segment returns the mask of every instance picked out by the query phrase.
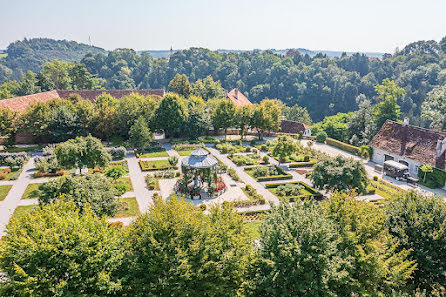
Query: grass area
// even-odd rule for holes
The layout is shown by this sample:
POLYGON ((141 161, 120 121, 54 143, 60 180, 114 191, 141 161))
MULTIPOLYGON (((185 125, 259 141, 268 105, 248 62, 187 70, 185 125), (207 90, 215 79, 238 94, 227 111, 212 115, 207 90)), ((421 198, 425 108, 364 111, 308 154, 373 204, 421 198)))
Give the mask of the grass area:
POLYGON ((108 167, 115 166, 122 166, 125 170, 125 175, 128 175, 129 173, 128 163, 127 160, 117 160, 119 161, 114 161, 110 162, 108 166, 104 168, 97 168, 97 167, 94 169, 89 168, 88 170, 89 174, 96 173, 105 173, 105 172, 108 167))
POLYGON ((191 154, 194 150, 181 150, 177 151, 180 156, 190 156, 191 154))
POLYGON ((230 154, 228 157, 230 160, 238 166, 255 165, 259 164, 260 160, 260 156, 257 154, 230 154))
POLYGON ((249 232, 252 236, 254 238, 260 238, 259 228, 262 223, 261 221, 254 221, 250 222, 246 222, 245 224, 249 232))
POLYGON ((32 146, 28 147, 10 147, 6 148, 6 152, 12 153, 23 152, 32 152, 38 149, 42 149, 42 146, 32 146))
POLYGON ((134 191, 133 185, 131 181, 130 177, 122 177, 117 180, 117 183, 127 183, 130 187, 129 191, 131 192, 134 191))
POLYGON ((386 199, 389 199, 393 197, 397 196, 403 192, 405 192, 406 191, 390 183, 383 180, 373 181, 375 180, 369 180, 369 184, 367 188, 367 189, 369 193, 374 191, 374 193, 386 199))
POLYGON ((24 216, 28 215, 34 207, 38 207, 34 205, 27 205, 25 206, 20 206, 16 207, 16 208, 12 216, 11 220, 17 220, 24 216))
POLYGON ((139 163, 143 171, 157 170, 161 170, 168 169, 172 167, 169 163, 168 160, 140 160, 139 163))
POLYGON ((8 168, 1 168, 0 171, 0 176, 1 174, 0 180, 8 181, 9 180, 17 180, 23 169, 23 168, 11 170, 8 168))
POLYGON ((28 185, 21 199, 33 199, 38 198, 39 192, 39 186, 43 184, 44 183, 34 183, 28 185))
POLYGON ((136 198, 132 197, 130 198, 119 198, 118 201, 119 199, 120 208, 114 217, 115 218, 131 217, 139 215, 140 213, 139 207, 136 198))
POLYGON ((152 158, 165 157, 169 157, 169 153, 168 155, 167 151, 160 151, 158 152, 145 153, 141 155, 140 154, 140 158, 152 158))
POLYGON ((12 187, 12 185, 1 185, 0 188, 0 201, 3 201, 5 199, 9 192, 12 187))

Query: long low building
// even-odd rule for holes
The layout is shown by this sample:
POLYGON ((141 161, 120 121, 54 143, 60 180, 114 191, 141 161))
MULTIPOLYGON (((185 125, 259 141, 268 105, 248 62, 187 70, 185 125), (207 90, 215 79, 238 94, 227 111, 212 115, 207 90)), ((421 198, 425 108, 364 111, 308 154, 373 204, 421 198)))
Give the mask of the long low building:
POLYGON ((29 106, 36 102, 46 102, 51 100, 55 98, 68 98, 73 95, 78 95, 83 98, 89 100, 93 102, 98 96, 104 93, 109 94, 114 97, 118 99, 123 97, 132 93, 136 93, 140 94, 144 96, 151 95, 164 96, 166 90, 162 89, 148 89, 144 90, 56 90, 38 93, 30 95, 11 98, 0 100, 0 108, 9 108, 14 111, 21 112, 25 110, 29 106))
MULTIPOLYGON (((433 167, 443 171, 446 171, 446 133, 409 125, 408 119, 405 119, 404 123, 400 123, 388 120, 384 124, 369 144, 373 149, 372 161, 378 164, 383 165, 385 161, 393 160, 409 167, 409 172, 411 176, 417 177, 419 168, 424 164, 429 164, 433 167)), ((446 183, 443 188, 446 189, 446 183)))

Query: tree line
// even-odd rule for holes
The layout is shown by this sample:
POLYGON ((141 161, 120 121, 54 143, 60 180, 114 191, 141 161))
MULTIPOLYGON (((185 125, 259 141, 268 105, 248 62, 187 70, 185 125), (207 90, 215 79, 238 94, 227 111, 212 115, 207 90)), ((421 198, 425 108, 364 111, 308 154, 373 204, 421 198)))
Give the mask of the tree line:
MULTIPOLYGON (((298 105, 306 108, 314 122, 318 122, 327 116, 353 111, 359 108, 358 96, 362 95, 374 104, 380 101, 373 87, 387 78, 394 80, 397 86, 404 89, 405 95, 398 98, 398 103, 401 107, 402 115, 410 118, 412 123, 422 126, 428 126, 433 120, 428 116, 421 117, 422 107, 432 90, 446 83, 446 41, 444 37, 439 43, 432 41, 420 41, 412 43, 391 55, 386 53, 381 59, 369 58, 358 53, 351 56, 343 55, 339 58, 330 58, 322 54, 312 57, 300 54, 297 50, 290 50, 283 56, 267 51, 252 51, 236 53, 227 52, 221 53, 200 48, 177 51, 167 59, 153 59, 147 52, 140 55, 130 49, 119 49, 105 53, 87 53, 80 62, 89 74, 99 81, 102 87, 112 89, 128 89, 167 88, 176 74, 185 74, 193 82, 204 79, 209 76, 221 83, 222 88, 229 89, 236 87, 256 103, 266 98, 277 98, 289 106, 298 105)), ((0 89, 8 89, 7 82, 0 89)), ((431 107, 436 105, 427 104, 431 107)))
MULTIPOLYGON (((266 214, 257 235, 249 232, 242 216, 226 206, 211 208, 209 214, 204 214, 200 208, 175 197, 166 200, 155 200, 148 213, 141 215, 126 229, 119 224, 111 224, 85 201, 79 203, 64 194, 39 206, 28 215, 11 221, 0 244, 0 270, 4 273, 0 282, 1 296, 318 296, 444 296, 445 276, 444 271, 446 239, 445 232, 446 207, 442 199, 409 192, 393 198, 380 207, 354 198, 354 194, 335 193, 330 199, 319 203, 308 201, 293 204, 281 203, 266 214)), ((84 181, 74 180, 69 184, 84 187, 84 181)))

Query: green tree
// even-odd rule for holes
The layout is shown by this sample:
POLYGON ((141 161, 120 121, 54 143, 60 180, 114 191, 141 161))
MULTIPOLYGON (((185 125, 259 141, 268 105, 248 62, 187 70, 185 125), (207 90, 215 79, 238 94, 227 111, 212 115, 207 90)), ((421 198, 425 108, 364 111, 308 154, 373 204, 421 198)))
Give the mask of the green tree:
POLYGON ((17 124, 18 117, 17 113, 13 111, 8 107, 6 108, 0 109, 0 135, 9 137, 14 136, 16 132, 18 127, 17 128, 18 122, 17 124))
POLYGON ((18 82, 14 80, 12 81, 5 81, 0 84, 0 99, 5 99, 14 97, 18 95, 18 90, 20 86, 18 82))
POLYGON ((325 131, 321 131, 316 134, 316 142, 321 143, 325 143, 326 139, 328 136, 326 132, 325 131))
POLYGON ((187 101, 188 117, 183 130, 191 139, 199 139, 197 138, 210 127, 210 112, 206 109, 206 105, 201 97, 190 96, 187 101))
POLYGON ((429 293, 438 285, 445 287, 446 279, 444 264, 446 260, 446 205, 443 198, 439 197, 426 196, 412 191, 407 193, 401 194, 393 198, 385 204, 386 224, 391 234, 400 240, 400 244, 397 250, 410 250, 410 256, 417 262, 417 267, 410 281, 413 287, 417 287, 428 290, 429 293))
POLYGON ((124 167, 119 165, 115 165, 117 166, 111 166, 107 168, 104 175, 110 178, 116 183, 117 180, 126 174, 126 171, 124 167))
POLYGON ((339 235, 336 229, 317 204, 309 202, 291 204, 282 203, 277 207, 273 207, 270 215, 266 217, 260 229, 259 257, 256 278, 258 282, 254 296, 306 296, 310 297, 331 296, 340 296, 341 285, 347 280, 347 272, 345 268, 347 259, 341 259, 337 246, 339 239, 339 235))
POLYGON ((225 139, 227 134, 227 129, 234 126, 234 121, 236 114, 236 107, 234 103, 229 99, 220 99, 214 110, 212 117, 212 124, 215 130, 224 129, 225 139))
POLYGON ((423 178, 423 182, 425 182, 426 177, 427 173, 429 173, 433 172, 433 169, 431 165, 429 164, 423 164, 420 168, 420 170, 424 173, 423 178))
POLYGON ((20 81, 19 86, 17 90, 17 95, 19 96, 23 96, 37 93, 41 91, 39 86, 37 84, 37 80, 33 72, 31 71, 27 71, 26 74, 22 74, 22 80, 20 81))
POLYGON ((115 227, 111 227, 106 220, 97 218, 92 210, 86 204, 81 215, 74 202, 59 202, 33 211, 28 215, 11 221, 0 244, 0 269, 5 274, 3 280, 0 284, 0 296, 108 296, 118 294, 121 290, 121 282, 116 273, 121 265, 123 257, 121 231, 115 227))
POLYGON ((260 102, 260 104, 254 106, 254 107, 251 119, 251 126, 257 129, 259 134, 259 139, 262 139, 265 131, 278 131, 280 127, 281 119, 281 112, 283 104, 279 100, 275 99, 265 99, 260 102))
POLYGON ((276 143, 273 148, 272 154, 279 157, 280 162, 284 162, 286 158, 290 156, 297 151, 297 146, 295 142, 291 137, 287 136, 279 136, 277 139, 276 143))
POLYGON ((172 137, 180 132, 183 128, 188 116, 187 112, 187 108, 183 98, 177 94, 171 93, 167 93, 163 98, 156 112, 156 124, 157 128, 165 131, 168 137, 172 137))
POLYGON ((186 98, 187 98, 192 94, 193 90, 188 78, 186 74, 181 74, 177 73, 173 79, 170 82, 168 86, 169 90, 182 96, 186 98))
POLYGON ((251 106, 249 106, 245 105, 237 109, 235 117, 235 126, 240 129, 241 140, 242 139, 243 140, 245 134, 245 130, 249 127, 251 120, 252 113, 252 109, 251 106))
POLYGON ((133 267, 129 270, 125 269, 126 279, 126 292, 132 296, 239 296, 248 282, 249 274, 254 255, 252 242, 241 217, 227 207, 219 208, 212 208, 209 215, 205 215, 201 210, 182 200, 173 197, 168 201, 157 200, 147 213, 141 216, 130 226, 125 248, 129 253, 127 267, 133 267))
POLYGON ((96 175, 77 176, 73 177, 72 176, 62 177, 43 184, 39 188, 39 205, 46 205, 54 203, 61 199, 75 202, 78 207, 83 210, 85 207, 85 202, 99 216, 108 216, 113 217, 119 209, 119 204, 116 198, 116 190, 107 178, 101 175, 94 174, 96 175))
POLYGON ((291 107, 285 107, 283 111, 283 115, 284 114, 286 119, 288 120, 300 122, 309 125, 313 124, 310 116, 306 108, 300 106, 296 104, 291 107))
POLYGON ((446 132, 446 86, 440 86, 435 88, 430 92, 428 94, 426 99, 422 105, 422 118, 427 120, 431 122, 431 126, 437 128, 446 132))
POLYGON ((315 187, 319 189, 323 189, 331 191, 337 191, 356 190, 361 193, 365 193, 368 182, 367 175, 363 162, 355 160, 351 158, 345 158, 341 156, 334 157, 336 158, 327 157, 317 162, 313 167, 311 178, 315 187))
POLYGON ((349 194, 335 193, 322 203, 322 207, 327 216, 332 222, 340 236, 338 243, 339 257, 350 262, 344 266, 348 273, 348 277, 342 286, 342 290, 350 295, 365 296, 391 296, 392 291, 404 287, 416 268, 416 262, 408 259, 410 251, 400 247, 397 239, 391 235, 385 225, 385 217, 383 209, 365 201, 357 201, 355 193, 349 194))
POLYGON ((354 115, 354 113, 339 113, 332 116, 325 117, 323 121, 315 124, 311 128, 312 134, 317 135, 318 133, 323 131, 326 132, 327 136, 344 142, 348 142, 349 128, 348 124, 350 120, 354 115))
POLYGON ((68 71, 72 88, 76 90, 86 90, 99 89, 101 88, 99 80, 95 78, 92 74, 90 74, 84 64, 78 63, 69 68, 68 71))
POLYGON ((130 129, 129 134, 129 143, 136 148, 140 149, 141 150, 147 148, 152 140, 152 134, 146 123, 145 119, 143 117, 139 117, 134 124, 130 129))
POLYGON ((58 144, 55 149, 55 154, 59 165, 67 169, 71 169, 78 168, 81 174, 83 167, 92 168, 97 166, 101 167, 105 167, 111 159, 110 155, 100 141, 100 140, 90 135, 86 137, 76 137, 75 139, 71 139, 65 142, 58 144))
POLYGON ((70 72, 74 65, 73 63, 64 62, 57 59, 51 62, 47 62, 41 70, 41 74, 46 77, 53 82, 55 89, 67 90, 72 89, 72 83, 69 72, 70 72))
POLYGON ((52 114, 51 107, 60 99, 55 99, 45 103, 41 102, 37 102, 27 107, 25 111, 21 116, 22 127, 21 127, 24 131, 29 132, 38 137, 47 136, 48 127, 52 119, 52 114))
POLYGON ((379 129, 383 125, 386 120, 398 121, 400 114, 400 107, 397 103, 398 98, 402 97, 406 94, 403 88, 397 87, 394 81, 387 78, 383 80, 381 85, 376 85, 375 90, 378 96, 379 103, 374 106, 373 110, 373 114, 376 125, 379 129))
POLYGON ((193 94, 196 96, 203 98, 205 100, 207 100, 211 98, 222 98, 225 96, 225 92, 221 85, 219 81, 214 81, 211 75, 206 76, 203 80, 199 79, 193 84, 192 83, 193 94))
POLYGON ((115 98, 110 95, 106 94, 102 94, 96 98, 94 106, 93 122, 95 129, 95 134, 104 139, 108 141, 112 135, 116 133, 117 127, 117 110, 119 105, 119 101, 115 98))

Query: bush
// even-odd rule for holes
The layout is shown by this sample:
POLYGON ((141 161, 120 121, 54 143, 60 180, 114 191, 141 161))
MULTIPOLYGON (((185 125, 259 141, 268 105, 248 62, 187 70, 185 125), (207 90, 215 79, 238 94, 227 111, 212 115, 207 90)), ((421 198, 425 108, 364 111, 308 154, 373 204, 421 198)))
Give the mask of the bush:
POLYGON ((316 136, 316 142, 320 143, 324 143, 327 138, 327 133, 324 131, 319 132, 316 136))
POLYGON ((0 175, 0 180, 2 180, 6 179, 8 174, 5 172, 1 172, 0 175))
POLYGON ((302 185, 298 184, 285 184, 278 187, 277 186, 276 193, 277 195, 282 197, 293 196, 301 195, 304 188, 302 185))
POLYGON ((177 156, 170 156, 168 159, 169 164, 173 167, 177 165, 175 164, 177 164, 179 159, 178 158, 177 156))
POLYGON ((263 159, 262 158, 264 164, 269 164, 269 157, 268 156, 264 156, 263 159))
POLYGON ((208 208, 207 207, 205 204, 200 204, 200 206, 199 206, 202 211, 204 211, 208 208))
POLYGON ((121 182, 123 183, 118 183, 114 184, 114 188, 116 189, 116 196, 122 196, 122 195, 130 190, 130 185, 126 182, 121 182))
POLYGON ((123 159, 125 157, 126 151, 125 147, 121 146, 117 147, 115 147, 109 148, 107 149, 108 153, 112 156, 113 159, 123 159))
POLYGON ((378 176, 373 176, 373 180, 376 181, 378 181, 378 176))
POLYGON ((231 168, 229 168, 228 171, 228 173, 233 180, 237 181, 241 180, 240 179, 235 169, 231 168))

